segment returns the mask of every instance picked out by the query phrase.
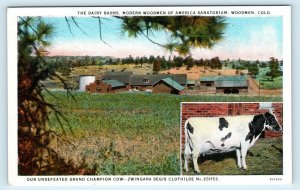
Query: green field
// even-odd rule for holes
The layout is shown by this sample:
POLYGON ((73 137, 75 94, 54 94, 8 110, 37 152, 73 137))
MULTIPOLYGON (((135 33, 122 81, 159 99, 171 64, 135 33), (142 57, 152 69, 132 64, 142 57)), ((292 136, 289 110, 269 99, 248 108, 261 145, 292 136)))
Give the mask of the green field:
POLYGON ((256 77, 256 81, 258 81, 263 89, 282 89, 283 82, 282 78, 284 78, 281 76, 277 77, 272 80, 271 81, 270 77, 267 77, 266 74, 269 70, 269 68, 261 68, 259 69, 259 73, 256 77))
POLYGON ((58 108, 68 120, 69 125, 64 120, 63 127, 65 134, 62 133, 62 129, 54 114, 50 113, 48 128, 62 135, 62 138, 72 143, 71 144, 64 141, 54 142, 50 145, 67 160, 76 164, 84 161, 87 168, 97 168, 97 175, 175 175, 180 174, 180 160, 179 156, 180 142, 180 134, 179 130, 180 116, 180 101, 193 102, 226 102, 230 101, 235 102, 283 101, 281 97, 267 97, 227 96, 179 96, 166 94, 162 95, 146 94, 132 94, 128 93, 112 94, 103 94, 73 93, 75 101, 64 92, 52 91, 56 98, 46 94, 46 100, 59 106, 58 108))

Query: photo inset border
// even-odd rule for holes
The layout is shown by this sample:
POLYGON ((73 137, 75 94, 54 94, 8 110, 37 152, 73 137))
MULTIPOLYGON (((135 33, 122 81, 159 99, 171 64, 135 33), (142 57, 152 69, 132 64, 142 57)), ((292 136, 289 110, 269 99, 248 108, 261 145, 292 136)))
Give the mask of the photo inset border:
POLYGON ((283 104, 279 102, 267 102, 263 103, 181 103, 181 132, 182 174, 187 175, 201 174, 206 175, 283 175, 283 155, 284 151, 283 144, 283 104))

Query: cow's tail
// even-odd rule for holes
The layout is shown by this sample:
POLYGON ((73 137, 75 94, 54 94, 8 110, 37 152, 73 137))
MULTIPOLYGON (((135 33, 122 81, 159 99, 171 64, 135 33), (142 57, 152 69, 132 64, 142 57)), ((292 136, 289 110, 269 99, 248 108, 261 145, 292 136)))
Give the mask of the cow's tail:
POLYGON ((189 155, 193 152, 192 151, 190 144, 191 143, 190 140, 190 135, 191 135, 189 130, 188 129, 188 128, 190 124, 189 125, 189 121, 188 119, 185 123, 184 127, 185 133, 185 155, 189 155))
POLYGON ((185 141, 184 156, 184 166, 187 173, 188 171, 188 160, 192 152, 191 146, 190 142, 191 143, 190 135, 191 135, 189 130, 188 129, 188 128, 190 124, 189 125, 189 121, 188 119, 185 123, 184 127, 185 135, 185 141))

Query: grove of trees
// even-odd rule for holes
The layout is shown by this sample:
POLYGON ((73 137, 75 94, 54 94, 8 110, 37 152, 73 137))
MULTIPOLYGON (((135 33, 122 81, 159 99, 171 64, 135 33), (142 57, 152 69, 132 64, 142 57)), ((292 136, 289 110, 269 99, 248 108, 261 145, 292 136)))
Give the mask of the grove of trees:
POLYGON ((122 58, 105 57, 95 56, 66 56, 44 57, 50 67, 56 71, 61 72, 64 76, 68 76, 71 72, 71 68, 85 66, 94 66, 111 65, 134 64, 138 67, 142 67, 145 64, 150 64, 154 67, 153 71, 157 72, 161 70, 171 69, 170 68, 186 66, 187 71, 194 66, 204 66, 211 69, 222 69, 222 63, 218 57, 215 57, 211 59, 195 59, 191 56, 184 57, 180 56, 174 56, 167 59, 163 56, 156 56, 151 55, 148 57, 144 56, 140 57, 134 57, 130 55, 128 57, 122 58), (158 61, 159 63, 159 67, 157 67, 158 61))
POLYGON ((271 78, 271 80, 279 76, 282 76, 282 71, 280 70, 280 66, 282 66, 283 62, 273 57, 271 57, 269 61, 258 61, 260 60, 252 61, 238 59, 237 61, 232 60, 229 62, 225 62, 224 66, 231 64, 231 68, 239 71, 240 70, 248 70, 248 74, 255 78, 259 73, 260 68, 268 68, 269 70, 266 74, 266 76, 271 78))

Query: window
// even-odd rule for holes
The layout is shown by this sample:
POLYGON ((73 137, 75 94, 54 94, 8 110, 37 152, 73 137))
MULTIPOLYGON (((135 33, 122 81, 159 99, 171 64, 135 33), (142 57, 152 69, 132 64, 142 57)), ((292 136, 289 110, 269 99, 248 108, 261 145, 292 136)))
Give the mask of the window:
POLYGON ((231 89, 224 89, 224 94, 231 94, 232 93, 231 89))
POLYGON ((144 84, 145 83, 149 83, 151 81, 148 79, 143 79, 144 84))
POLYGON ((239 94, 239 89, 235 88, 232 88, 228 89, 224 89, 224 94, 239 94))
POLYGON ((239 94, 239 89, 234 88, 233 90, 232 88, 232 94, 239 94))

